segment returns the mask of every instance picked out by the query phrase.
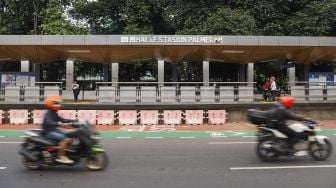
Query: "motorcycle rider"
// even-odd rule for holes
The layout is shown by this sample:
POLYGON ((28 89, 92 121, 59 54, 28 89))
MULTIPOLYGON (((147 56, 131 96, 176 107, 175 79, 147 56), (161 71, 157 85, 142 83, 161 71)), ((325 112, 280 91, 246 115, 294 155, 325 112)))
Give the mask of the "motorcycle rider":
POLYGON ((71 122, 75 122, 77 120, 73 120, 65 119, 61 117, 57 114, 57 111, 61 109, 62 98, 59 96, 48 96, 45 101, 45 105, 48 109, 49 110, 45 113, 42 125, 42 129, 43 129, 42 135, 49 139, 59 142, 58 159, 57 157, 56 161, 62 163, 69 164, 74 162, 65 155, 65 150, 68 145, 71 141, 70 137, 66 135, 70 133, 73 131, 66 132, 58 128, 60 127, 69 128, 69 126, 71 122))
POLYGON ((300 137, 300 134, 288 127, 287 120, 292 120, 301 121, 308 120, 301 116, 296 114, 291 111, 291 109, 294 104, 294 100, 292 97, 288 96, 283 96, 279 98, 279 102, 275 103, 275 108, 271 113, 271 121, 273 126, 281 132, 288 136, 289 139, 288 144, 289 152, 293 152, 293 147, 294 145, 300 137))

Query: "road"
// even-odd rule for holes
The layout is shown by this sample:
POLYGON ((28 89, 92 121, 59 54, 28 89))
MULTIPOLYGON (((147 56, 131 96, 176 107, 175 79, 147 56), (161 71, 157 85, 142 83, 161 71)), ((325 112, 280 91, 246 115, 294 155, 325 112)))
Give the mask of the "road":
MULTIPOLYGON (((232 137, 226 138, 133 138, 103 138, 102 142, 107 151, 110 158, 110 164, 105 171, 97 172, 87 171, 82 164, 74 167, 57 167, 36 171, 29 171, 22 166, 18 152, 19 143, 21 139, 16 137, 0 138, 0 188, 16 188, 20 187, 31 188, 109 188, 113 187, 120 188, 156 188, 160 187, 179 188, 211 188, 228 187, 233 188, 250 187, 270 187, 275 188, 292 187, 301 188, 336 187, 336 154, 332 154, 328 161, 320 162, 314 161, 308 156, 300 157, 282 158, 277 162, 268 163, 260 162, 254 152, 255 138, 232 137), (260 169, 253 167, 265 167, 260 169)), ((336 136, 330 136, 332 143, 336 147, 336 136)))

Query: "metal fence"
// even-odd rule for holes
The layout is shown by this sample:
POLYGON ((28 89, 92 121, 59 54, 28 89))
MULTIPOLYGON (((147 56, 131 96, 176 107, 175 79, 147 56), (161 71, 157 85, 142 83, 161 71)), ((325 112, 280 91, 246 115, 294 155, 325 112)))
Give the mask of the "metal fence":
MULTIPOLYGON (((207 83, 199 82, 166 82, 162 83, 154 82, 96 82, 97 87, 95 91, 86 91, 82 90, 78 100, 89 100, 100 103, 212 103, 221 102, 225 103, 236 102, 250 102, 258 100, 262 100, 262 96, 256 93, 256 82, 211 82, 207 83)), ((66 100, 73 100, 73 95, 72 91, 61 90, 63 87, 62 82, 35 82, 34 84, 28 85, 17 83, 1 88, 0 93, 0 100, 7 102, 42 102, 47 95, 60 95, 66 100)), ((289 82, 286 94, 293 96, 298 101, 329 101, 336 100, 336 85, 332 82, 289 82)))
POLYGON ((177 102, 186 103, 203 102, 207 103, 218 102, 226 102, 243 101, 245 102, 254 101, 255 82, 212 82, 208 83, 198 82, 166 82, 162 83, 154 82, 97 82, 97 102, 121 102, 156 103, 170 103, 177 102))

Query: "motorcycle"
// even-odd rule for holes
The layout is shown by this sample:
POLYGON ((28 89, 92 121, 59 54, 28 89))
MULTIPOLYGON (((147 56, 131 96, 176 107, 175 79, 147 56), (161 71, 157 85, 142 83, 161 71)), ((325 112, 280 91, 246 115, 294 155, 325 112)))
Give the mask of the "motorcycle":
POLYGON ((39 169, 45 167, 55 166, 60 165, 67 165, 72 166, 78 164, 82 158, 86 159, 85 164, 86 168, 97 171, 102 170, 108 165, 108 157, 95 135, 99 134, 89 122, 82 123, 76 122, 72 123, 72 127, 76 128, 76 130, 73 134, 75 135, 71 144, 66 150, 66 155, 75 162, 68 164, 60 163, 56 161, 58 154, 58 143, 52 140, 45 138, 42 134, 42 129, 32 129, 25 131, 25 137, 24 141, 21 145, 21 148, 19 152, 22 156, 23 163, 26 168, 33 170, 39 169))
POLYGON ((293 145, 293 150, 290 150, 288 143, 289 140, 287 136, 273 127, 271 121, 269 117, 269 111, 264 111, 253 109, 249 109, 247 113, 247 119, 252 123, 257 125, 257 142, 256 151, 257 155, 262 161, 271 162, 277 160, 281 156, 299 156, 303 154, 308 152, 309 154, 314 160, 321 161, 327 160, 330 155, 332 151, 332 145, 328 137, 319 135, 317 135, 318 127, 317 129, 318 123, 312 120, 307 120, 300 123, 297 122, 289 125, 289 129, 290 128, 300 134, 298 141, 293 145))

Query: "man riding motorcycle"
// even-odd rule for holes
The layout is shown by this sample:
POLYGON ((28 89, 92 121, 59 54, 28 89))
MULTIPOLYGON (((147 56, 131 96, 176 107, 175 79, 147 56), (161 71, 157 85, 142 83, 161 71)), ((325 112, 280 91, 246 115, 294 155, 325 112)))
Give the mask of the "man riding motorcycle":
POLYGON ((58 162, 68 164, 72 163, 74 162, 65 155, 65 150, 70 142, 71 142, 71 138, 69 138, 70 135, 76 131, 72 131, 66 132, 58 128, 61 127, 68 128, 71 122, 75 122, 77 120, 73 120, 65 119, 61 117, 57 114, 57 111, 61 109, 62 98, 59 96, 48 96, 45 101, 45 105, 48 109, 49 110, 45 113, 42 125, 43 132, 42 133, 43 136, 49 139, 59 142, 59 146, 58 157, 56 160, 58 162))
POLYGON ((275 103, 276 108, 271 111, 270 116, 272 126, 273 126, 281 132, 287 135, 289 139, 288 143, 288 147, 290 151, 293 151, 293 146, 300 137, 300 134, 288 127, 287 120, 303 121, 308 119, 306 119, 299 115, 295 114, 290 110, 293 106, 294 104, 294 100, 292 97, 288 96, 284 96, 279 98, 279 102, 275 103))

